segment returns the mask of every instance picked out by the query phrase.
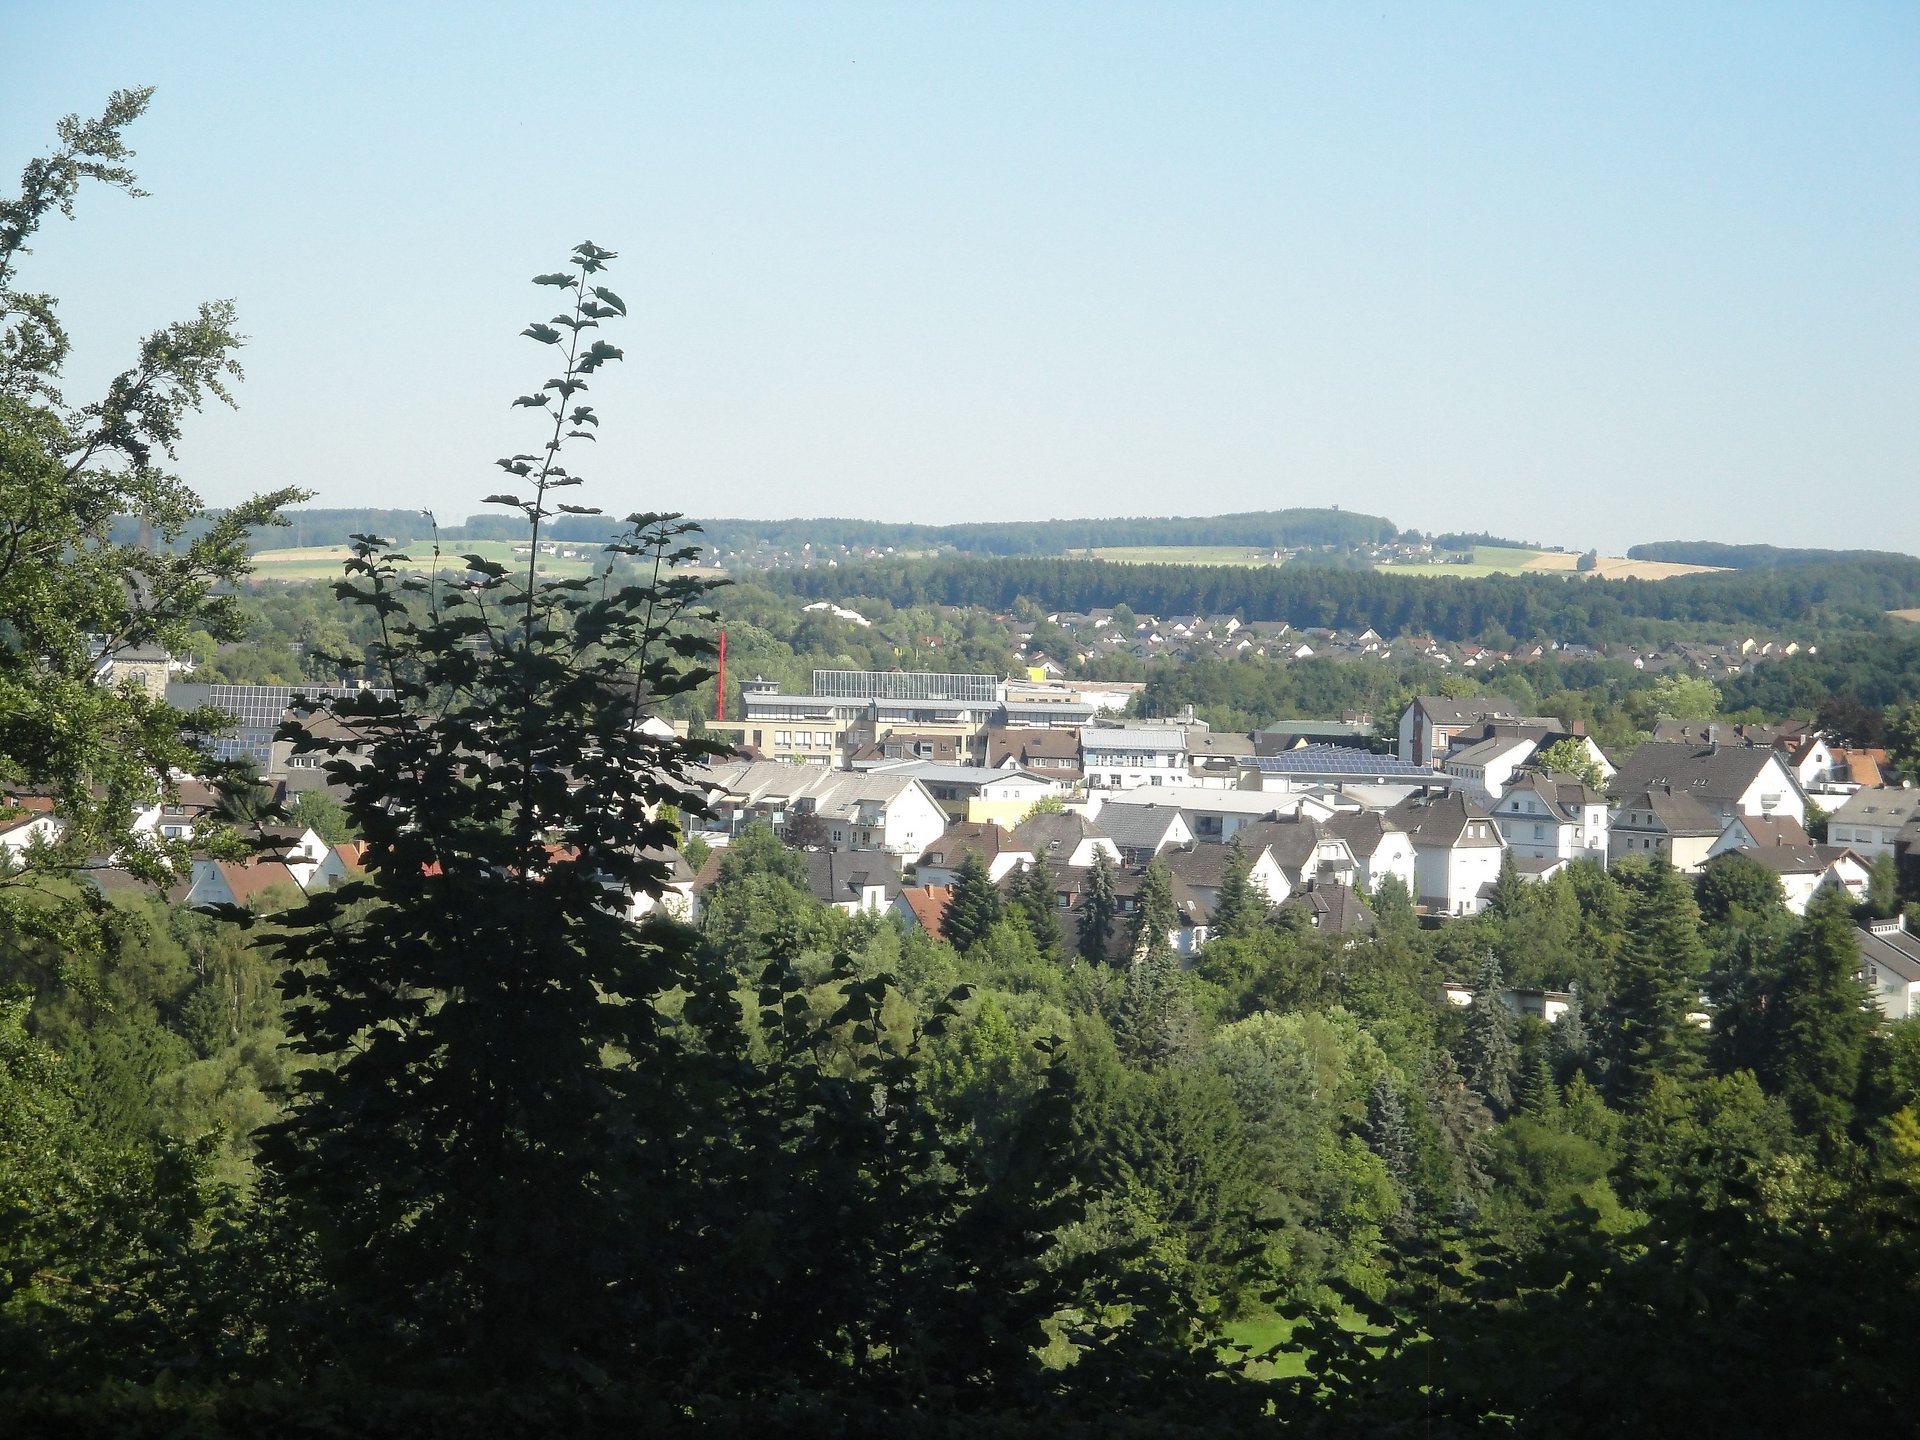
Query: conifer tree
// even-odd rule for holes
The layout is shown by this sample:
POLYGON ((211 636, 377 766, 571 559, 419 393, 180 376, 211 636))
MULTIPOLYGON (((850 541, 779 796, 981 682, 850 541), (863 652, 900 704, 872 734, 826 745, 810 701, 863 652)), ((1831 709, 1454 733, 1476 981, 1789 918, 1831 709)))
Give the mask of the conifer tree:
POLYGON ((1489 911, 1503 920, 1515 919, 1524 913, 1530 899, 1528 884, 1519 874, 1513 851, 1505 848, 1502 853, 1499 870, 1489 898, 1489 911))
POLYGON ((1788 946, 1770 1002, 1770 1044, 1760 1066, 1760 1077, 1767 1087, 1783 1096, 1800 1129, 1829 1149, 1838 1144, 1853 1116, 1853 1101, 1868 1043, 1877 1023, 1867 988, 1859 976, 1860 958, 1849 895, 1837 885, 1818 892, 1788 946))
POLYGON ((1547 1045, 1548 1055, 1556 1070, 1566 1077, 1586 1060, 1589 1044, 1582 993, 1577 982, 1569 986, 1567 1008, 1549 1030, 1547 1045))
POLYGON ((958 950, 964 951, 982 940, 1001 916, 1001 898, 990 878, 986 864, 978 852, 968 851, 955 875, 952 896, 942 921, 942 936, 958 950))
POLYGON ((1536 1117, 1547 1116, 1559 1107, 1559 1095, 1545 1045, 1531 1047, 1521 1065, 1521 1083, 1516 1102, 1516 1110, 1520 1113, 1536 1117))
POLYGON ((1030 934, 1043 957, 1056 962, 1064 959, 1065 949, 1064 931, 1060 921, 1056 895, 1050 874, 1044 864, 1037 862, 1022 867, 1009 890, 1014 909, 1030 934))
POLYGON ((1142 958, 1128 968, 1113 1022, 1114 1038, 1122 1053, 1141 1065, 1151 1068, 1177 1062, 1191 1055, 1201 1043, 1201 1025, 1181 972, 1178 956, 1169 944, 1150 945, 1142 958))
POLYGON ((1106 964, 1117 912, 1114 865, 1106 850, 1096 848, 1081 908, 1078 948, 1081 957, 1094 964, 1106 964))
POLYGON ((1383 1072, 1374 1081, 1368 1093, 1365 1137, 1369 1147, 1380 1159, 1399 1189, 1404 1212, 1411 1198, 1410 1184, 1415 1162, 1414 1141, 1401 1095, 1389 1076, 1383 1072))
POLYGON ((1664 1074, 1683 1084, 1696 1075, 1704 1047, 1703 1032, 1689 1016, 1697 1009, 1708 960, 1700 937, 1696 904, 1684 877, 1663 860, 1646 868, 1628 891, 1624 942, 1616 963, 1613 989, 1605 1010, 1606 1085, 1611 1100, 1636 1106, 1656 1075, 1664 1074))
POLYGON ((1227 843, 1221 880, 1212 917, 1212 931, 1217 936, 1244 938, 1252 934, 1267 918, 1271 908, 1267 897, 1250 875, 1250 865, 1238 835, 1227 843))
POLYGON ((1474 1001, 1468 1012, 1463 1040, 1465 1074, 1469 1083, 1498 1114, 1508 1112, 1513 1104, 1512 1080, 1517 1057, 1514 1018, 1500 998, 1505 985, 1498 959, 1490 952, 1484 957, 1477 980, 1474 1001))
POLYGON ((1150 954, 1163 950, 1171 951, 1170 934, 1177 925, 1179 918, 1173 897, 1171 874, 1162 858, 1156 856, 1147 867, 1142 885, 1138 894, 1130 936, 1132 962, 1137 966, 1150 954))

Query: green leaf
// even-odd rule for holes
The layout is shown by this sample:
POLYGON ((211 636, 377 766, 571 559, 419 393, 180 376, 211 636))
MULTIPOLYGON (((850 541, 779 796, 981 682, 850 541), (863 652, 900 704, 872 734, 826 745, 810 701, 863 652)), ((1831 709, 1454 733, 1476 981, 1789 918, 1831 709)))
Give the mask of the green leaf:
POLYGON ((557 344, 562 338, 559 333, 549 325, 536 322, 530 325, 520 333, 525 336, 535 339, 545 344, 557 344))

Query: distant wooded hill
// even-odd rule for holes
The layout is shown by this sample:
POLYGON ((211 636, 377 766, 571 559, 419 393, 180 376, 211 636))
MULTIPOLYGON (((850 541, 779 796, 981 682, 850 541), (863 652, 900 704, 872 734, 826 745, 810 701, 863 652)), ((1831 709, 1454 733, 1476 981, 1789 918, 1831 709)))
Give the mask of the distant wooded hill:
POLYGON ((1566 573, 1447 578, 1317 568, 1138 564, 1031 557, 869 561, 859 565, 775 571, 768 582, 808 598, 878 597, 899 606, 939 603, 1005 610, 1024 597, 1049 610, 1084 610, 1124 603, 1139 613, 1235 614, 1246 620, 1285 620, 1296 626, 1328 626, 1355 631, 1370 626, 1386 635, 1425 634, 1447 640, 1652 641, 1686 627, 1744 628, 1808 638, 1828 630, 1884 627, 1886 611, 1920 603, 1920 560, 1908 557, 1758 571, 1691 574, 1657 581, 1578 579, 1566 573))
POLYGON ((1786 548, 1763 544, 1735 545, 1709 541, 1669 541, 1637 545, 1627 551, 1628 559, 1703 565, 1721 568, 1746 570, 1883 561, 1905 561, 1915 558, 1899 552, 1797 548, 1786 548))
MULTIPOLYGON (((797 551, 806 545, 827 549, 935 551, 988 556, 1059 555, 1075 549, 1139 546, 1243 546, 1264 549, 1328 546, 1347 547, 1390 540, 1398 533, 1390 519, 1335 509, 1303 508, 1205 517, 1135 517, 934 525, 833 518, 772 520, 720 519, 702 521, 706 546, 727 551, 751 550, 763 544, 777 551, 797 551)), ((404 544, 430 538, 432 528, 421 511, 390 509, 301 509, 288 512, 290 527, 256 536, 255 549, 341 544, 353 533, 375 533, 404 544)), ((525 528, 516 516, 484 514, 441 528, 442 540, 521 539, 525 528)), ((546 528, 555 539, 595 540, 611 534, 618 517, 561 517, 546 528)))

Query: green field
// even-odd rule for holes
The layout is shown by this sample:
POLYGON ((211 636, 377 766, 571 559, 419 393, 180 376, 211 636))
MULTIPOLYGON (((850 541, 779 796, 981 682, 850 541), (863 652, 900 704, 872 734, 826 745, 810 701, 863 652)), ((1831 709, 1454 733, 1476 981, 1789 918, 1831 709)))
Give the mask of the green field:
POLYGON ((1478 546, 1472 551, 1472 563, 1401 564, 1376 566, 1377 570, 1387 573, 1435 577, 1478 578, 1494 575, 1518 574, 1539 568, 1536 563, 1543 552, 1531 549, 1485 546, 1478 546))
MULTIPOLYGON (((266 580, 311 580, 339 578, 349 551, 347 546, 318 546, 263 551, 253 556, 254 578, 266 580)), ((468 553, 511 566, 525 564, 525 556, 514 559, 512 542, 502 541, 443 541, 442 570, 462 568, 458 557, 468 553)), ((548 578, 578 578, 594 572, 597 548, 578 546, 582 558, 541 557, 537 573, 548 578)), ((403 547, 422 572, 432 566, 432 546, 424 543, 403 547)))

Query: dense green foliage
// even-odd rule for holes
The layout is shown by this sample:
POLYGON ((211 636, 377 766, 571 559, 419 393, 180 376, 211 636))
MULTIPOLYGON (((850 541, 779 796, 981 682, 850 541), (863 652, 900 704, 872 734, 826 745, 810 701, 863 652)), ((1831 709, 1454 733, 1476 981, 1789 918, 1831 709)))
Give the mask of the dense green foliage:
POLYGON ((1129 564, 1046 559, 873 561, 853 569, 784 571, 771 578, 801 595, 837 597, 853 590, 905 606, 937 603, 1005 609, 1024 596, 1047 609, 1083 610, 1125 602, 1141 613, 1236 614, 1246 620, 1285 620, 1296 626, 1372 627, 1386 635, 1422 634, 1453 641, 1486 640, 1501 633, 1521 640, 1540 635, 1564 642, 1654 641, 1672 637, 1678 624, 1807 632, 1833 627, 1872 628, 1888 610, 1920 605, 1920 559, 1898 558, 1776 570, 1681 576, 1658 581, 1583 579, 1537 574, 1462 579, 1402 576, 1372 571, 1129 564))
POLYGON ((1762 569, 1799 566, 1813 566, 1911 559, 1903 553, 1861 549, 1843 550, 1781 547, 1765 544, 1731 544, 1707 541, 1669 541, 1636 545, 1628 550, 1627 557, 1631 559, 1711 566, 1734 569, 1762 569))

